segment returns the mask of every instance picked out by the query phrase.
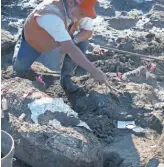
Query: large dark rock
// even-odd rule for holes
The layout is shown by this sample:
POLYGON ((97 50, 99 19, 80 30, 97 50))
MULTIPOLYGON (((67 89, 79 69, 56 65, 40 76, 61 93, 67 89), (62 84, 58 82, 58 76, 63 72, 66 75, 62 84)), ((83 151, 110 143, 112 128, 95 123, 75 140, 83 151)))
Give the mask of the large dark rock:
POLYGON ((123 17, 118 17, 110 19, 109 23, 111 27, 117 29, 121 30, 124 29, 128 29, 134 27, 138 20, 138 19, 129 18, 123 17))
POLYGON ((39 167, 43 167, 47 166, 52 167, 56 166, 59 167, 102 167, 103 160, 102 157, 102 153, 100 144, 97 139, 92 133, 86 123, 82 121, 78 118, 78 114, 72 110, 69 106, 65 104, 59 99, 53 103, 51 98, 42 92, 33 87, 32 82, 27 80, 18 78, 14 78, 3 82, 2 89, 7 88, 7 93, 4 94, 8 102, 9 112, 5 111, 2 117, 2 128, 10 133, 14 138, 16 145, 15 156, 32 166, 39 167), (24 99, 21 97, 31 90, 32 94, 28 96, 24 99), (51 102, 43 103, 46 101, 39 101, 43 98, 48 98, 51 102), (25 118, 21 117, 24 112, 25 118), (38 104, 38 106, 34 105, 38 104), (44 111, 45 113, 41 112, 44 111))

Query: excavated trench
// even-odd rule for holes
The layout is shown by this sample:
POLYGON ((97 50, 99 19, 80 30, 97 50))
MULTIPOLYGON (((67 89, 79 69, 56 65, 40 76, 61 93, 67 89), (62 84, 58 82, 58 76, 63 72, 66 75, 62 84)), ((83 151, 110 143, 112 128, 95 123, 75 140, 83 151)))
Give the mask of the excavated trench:
MULTIPOLYGON (((144 128, 148 128, 154 131, 159 134, 162 133, 163 127, 160 120, 152 113, 153 109, 151 108, 138 107, 132 104, 134 103, 134 98, 137 93, 133 92, 124 91, 124 93, 118 95, 112 93, 106 92, 106 88, 95 83, 93 79, 88 76, 85 71, 78 67, 76 71, 76 76, 72 79, 81 86, 80 90, 74 93, 70 93, 66 92, 61 88, 59 79, 56 78, 55 84, 48 87, 44 92, 51 97, 56 98, 63 98, 64 102, 72 107, 74 111, 78 113, 79 115, 79 119, 76 119, 71 117, 68 120, 63 113, 58 112, 54 113, 47 110, 44 114, 39 115, 38 119, 38 123, 42 126, 48 125, 48 122, 57 119, 61 124, 63 126, 67 127, 72 126, 76 126, 79 122, 80 119, 85 122, 86 122, 93 132, 93 133, 99 140, 103 146, 111 145, 120 134, 129 134, 129 131, 119 131, 117 128, 117 120, 125 120, 123 121, 135 120, 138 125, 144 128)), ((142 65, 145 65, 145 61, 143 61, 137 57, 129 56, 117 53, 118 52, 108 52, 101 56, 97 55, 89 54, 88 57, 95 65, 108 74, 110 84, 122 90, 126 87, 124 81, 120 81, 120 79, 115 75, 117 72, 126 73, 133 71, 138 68, 142 65)), ((124 165, 130 164, 132 162, 127 161, 125 156, 122 156, 117 150, 111 151, 104 154, 104 167, 121 167, 124 165)), ((137 73, 133 73, 131 78, 134 79, 135 83, 141 83, 150 84, 150 86, 146 86, 144 88, 152 91, 149 96, 148 94, 147 99, 143 99, 147 102, 151 101, 151 104, 159 102, 158 98, 155 94, 152 90, 153 89, 151 86, 156 87, 156 82, 151 82, 151 85, 144 77, 140 77, 137 73), (152 96, 152 92, 154 93, 152 96)), ((31 71, 28 79, 32 80, 34 85, 34 79, 38 74, 42 74, 44 79, 50 79, 54 77, 52 74, 49 74, 44 71, 40 71, 34 64, 34 71, 31 71)), ((2 67, 2 83, 6 81, 16 77, 16 76, 12 71, 10 66, 4 70, 2 67)), ((25 121, 31 124, 35 124, 31 118, 31 111, 26 109, 25 112, 26 116, 25 121)), ((12 107, 12 113, 18 118, 23 112, 12 107)), ((13 94, 10 103, 12 104, 18 97, 13 94)), ((161 74, 159 69, 156 74, 157 76, 161 74)), ((135 89, 135 85, 131 86, 135 89)), ((27 99, 28 103, 31 102, 27 99)), ((149 60, 147 63, 150 64, 149 60)), ((136 163, 136 165, 140 165, 136 163)))

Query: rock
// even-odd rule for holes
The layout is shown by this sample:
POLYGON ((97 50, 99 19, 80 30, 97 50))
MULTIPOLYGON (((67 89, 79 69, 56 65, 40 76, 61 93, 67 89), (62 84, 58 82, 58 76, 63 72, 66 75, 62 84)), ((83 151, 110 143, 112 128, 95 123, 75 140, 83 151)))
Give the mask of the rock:
POLYGON ((122 43, 121 42, 118 46, 118 48, 122 50, 129 51, 134 51, 134 47, 132 42, 127 42, 129 41, 122 43))
POLYGON ((118 29, 122 30, 120 29, 128 29, 134 27, 132 26, 136 26, 135 25, 138 20, 139 19, 135 19, 124 17, 115 17, 117 18, 113 18, 109 20, 109 23, 112 28, 118 29))
POLYGON ((145 37, 150 39, 150 40, 155 37, 155 34, 150 32, 148 34, 147 33, 145 37))
POLYGON ((120 11, 121 10, 129 11, 133 9, 137 9, 145 11, 146 10, 147 12, 150 8, 151 10, 152 4, 152 2, 144 0, 121 0, 123 1, 117 0, 111 0, 111 4, 115 7, 115 9, 120 11))
POLYGON ((152 158, 151 161, 150 159, 146 166, 147 167, 157 167, 159 163, 157 159, 156 158, 152 158))
POLYGON ((122 11, 121 14, 123 16, 127 16, 128 13, 126 11, 122 11))
POLYGON ((133 9, 132 11, 131 9, 130 13, 129 11, 127 16, 131 18, 139 18, 140 15, 142 15, 142 10, 133 9))
POLYGON ((102 152, 100 144, 95 136, 91 132, 89 129, 85 128, 85 123, 78 118, 78 114, 71 109, 68 105, 64 104, 61 100, 53 102, 52 98, 48 97, 49 96, 33 87, 32 82, 25 79, 17 78, 12 79, 4 81, 2 85, 2 89, 7 88, 7 93, 6 91, 5 96, 8 102, 9 110, 3 115, 6 115, 2 119, 2 129, 8 131, 14 138, 16 145, 15 156, 32 166, 39 167, 43 167, 47 166, 52 167, 56 166, 61 167, 66 167, 64 166, 73 167, 102 167, 103 160, 102 159, 102 152), (19 120, 19 116, 23 113, 27 116, 23 119, 26 121, 19 120), (45 116, 40 114, 39 123, 37 123, 38 112, 41 113, 46 112, 45 116), (82 127, 76 124, 83 122, 82 127), (40 100, 44 97, 44 101, 40 100))
POLYGON ((107 155, 107 152, 105 156, 104 154, 104 163, 103 167, 117 167, 121 165, 124 159, 120 157, 120 155, 116 152, 109 152, 107 155))
POLYGON ((152 114, 153 115, 149 115, 151 116, 147 119, 147 123, 151 129, 156 130, 160 135, 162 132, 163 126, 161 122, 156 116, 152 114))
POLYGON ((143 167, 143 165, 141 165, 140 158, 138 155, 137 151, 135 150, 135 146, 131 136, 132 136, 131 134, 127 134, 122 136, 122 135, 121 131, 118 131, 118 132, 120 135, 115 138, 114 142, 113 142, 104 149, 104 154, 103 152, 104 158, 104 164, 105 166, 103 167, 143 167))
POLYGON ((144 24, 144 28, 147 29, 151 29, 153 27, 153 23, 149 22, 148 22, 144 24))
POLYGON ((115 127, 114 124, 111 119, 104 115, 105 116, 101 115, 96 117, 93 115, 89 115, 88 113, 88 119, 86 115, 84 116, 86 117, 81 117, 82 119, 86 121, 88 125, 92 128, 94 134, 99 138, 107 138, 108 136, 112 136, 112 131, 114 128, 115 127))
POLYGON ((141 82, 145 81, 146 77, 146 70, 147 72, 146 67, 142 66, 132 71, 125 73, 124 73, 122 77, 123 77, 123 79, 135 82, 141 82))
POLYGON ((1 31, 1 50, 2 48, 1 52, 2 56, 7 55, 13 53, 13 50, 16 42, 14 38, 14 36, 12 36, 9 32, 2 30, 1 31))
POLYGON ((152 85, 156 85, 157 84, 157 80, 155 74, 148 72, 146 74, 146 79, 148 84, 152 85))
POLYGON ((101 15, 105 15, 110 16, 110 17, 115 16, 115 10, 109 3, 105 4, 107 3, 97 3, 96 8, 95 6, 97 13, 97 14, 101 15))
POLYGON ((155 109, 158 110, 162 110, 160 111, 164 110, 164 102, 158 102, 160 103, 156 103, 154 106, 155 109))
POLYGON ((164 6, 159 4, 155 4, 152 10, 163 11, 164 11, 164 6))
MULTIPOLYGON (((120 56, 122 55, 119 55, 116 59, 100 60, 94 62, 94 65, 97 67, 101 68, 101 70, 103 70, 105 72, 119 72, 123 73, 128 71, 134 69, 133 62, 134 61, 129 62, 131 61, 127 61, 129 60, 120 56)), ((110 56, 110 53, 109 54, 110 56)))
POLYGON ((151 14, 150 17, 150 22, 153 23, 153 24, 155 27, 164 28, 164 12, 162 11, 157 11, 155 10, 149 13, 151 14))
POLYGON ((158 3, 164 5, 164 1, 162 0, 156 0, 158 3))
POLYGON ((108 137, 104 139, 104 142, 108 144, 110 144, 114 141, 114 137, 112 136, 108 136, 108 137))
POLYGON ((145 66, 142 66, 138 67, 138 68, 134 70, 123 74, 123 76, 122 76, 124 80, 130 81, 138 83, 146 83, 151 85, 155 85, 157 84, 157 80, 155 75, 154 74, 149 72, 145 66))

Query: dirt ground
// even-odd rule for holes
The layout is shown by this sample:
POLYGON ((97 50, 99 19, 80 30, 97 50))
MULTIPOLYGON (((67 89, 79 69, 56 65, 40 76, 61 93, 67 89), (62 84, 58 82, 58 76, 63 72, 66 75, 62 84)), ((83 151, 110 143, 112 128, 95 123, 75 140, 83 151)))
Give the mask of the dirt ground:
MULTIPOLYGON (((108 77, 109 84, 122 93, 111 92, 105 85, 100 85, 91 78, 86 71, 78 67, 73 78, 74 82, 81 86, 80 90, 74 93, 65 92, 60 85, 59 78, 54 75, 39 63, 33 65, 33 71, 29 73, 27 78, 33 81, 37 75, 42 74, 45 79, 55 78, 55 83, 45 90, 46 94, 54 98, 57 97, 63 98, 65 103, 69 104, 79 115, 80 119, 86 122, 100 142, 104 153, 104 167, 157 167, 159 163, 164 163, 164 132, 163 128, 164 124, 164 4, 162 0, 154 1, 146 1, 143 3, 138 3, 134 0, 110 0, 100 0, 96 7, 98 15, 94 22, 94 33, 93 37, 90 41, 89 51, 87 55, 88 59, 97 67, 106 73, 108 77), (111 46, 120 49, 152 56, 162 59, 158 60, 142 59, 137 56, 133 56, 129 54, 125 54, 110 50, 101 55, 93 53, 96 44, 101 44, 107 46, 111 46), (134 120, 136 125, 143 128, 143 133, 136 133, 131 130, 121 130, 117 128, 117 121, 131 121, 134 120), (152 64, 156 64, 156 71, 151 71, 152 64), (122 79, 115 74, 122 74, 122 79)), ((1 68, 2 78, 2 83, 17 76, 12 69, 11 61, 12 56, 2 56, 2 64, 1 68)), ((19 27, 14 20, 8 27, 3 23, 3 29, 10 31, 12 27, 15 27, 13 35, 17 34, 16 28, 19 27)), ((31 167, 21 161, 16 159, 13 167, 31 167)), ((6 19, 5 13, 2 19, 4 23, 11 21, 10 18, 6 19)), ((7 12, 9 11, 5 8, 7 12)))
MULTIPOLYGON (((110 52, 104 56, 94 55, 89 55, 88 58, 93 61, 93 63, 107 73, 109 77, 109 83, 114 87, 122 91, 124 94, 106 94, 106 87, 99 85, 87 75, 81 75, 86 73, 80 68, 77 69, 76 74, 77 76, 72 79, 82 87, 78 92, 72 94, 68 94, 61 88, 59 78, 56 78, 55 84, 46 89, 47 94, 52 97, 62 97, 66 103, 72 106, 75 111, 79 113, 80 118, 88 124, 101 143, 104 150, 104 156, 105 157, 104 167, 117 167, 125 164, 125 166, 132 164, 136 167, 146 164, 153 158, 155 159, 152 163, 164 162, 162 142, 163 138, 162 133, 164 119, 163 114, 163 103, 158 98, 160 90, 155 92, 156 82, 150 82, 153 85, 149 85, 149 81, 141 77, 142 81, 140 81, 138 77, 138 83, 121 81, 115 75, 113 70, 111 74, 111 69, 102 64, 104 60, 109 66, 110 62, 118 61, 118 56, 116 61, 115 58, 115 52, 111 58, 110 52), (135 120, 137 124, 147 130, 143 135, 139 134, 139 135, 127 130, 117 130, 117 120, 135 120), (96 100, 99 104, 95 105, 96 100), (142 85, 144 81, 146 85, 142 85), (99 91, 98 95, 95 91, 99 91), (132 106, 132 102, 136 107, 132 106), (86 97, 87 94, 89 98, 86 97)), ((53 76, 48 73, 44 67, 36 63, 33 67, 35 73, 30 73, 29 78, 33 80, 34 76, 40 73, 45 77, 51 78, 53 76)), ((12 70, 10 65, 5 71, 2 67, 2 82, 16 76, 12 70)), ((125 74, 128 71, 134 71, 140 64, 132 62, 131 59, 129 66, 125 68, 125 74)), ((29 167, 21 161, 17 160, 14 163, 16 167, 29 167)), ((112 63, 116 66, 119 63, 112 63)), ((163 81, 158 82, 162 85, 163 81)), ((161 98, 163 98, 163 94, 161 94, 161 98)), ((114 67, 115 71, 118 68, 114 67)), ((119 57, 123 58, 122 55, 119 57)), ((125 60, 123 67, 126 62, 125 60)))

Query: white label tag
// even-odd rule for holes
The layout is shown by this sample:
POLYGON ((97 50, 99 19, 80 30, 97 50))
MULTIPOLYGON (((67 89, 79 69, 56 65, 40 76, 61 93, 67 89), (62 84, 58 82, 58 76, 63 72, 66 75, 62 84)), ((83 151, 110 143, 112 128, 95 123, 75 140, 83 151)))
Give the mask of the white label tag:
POLYGON ((7 99, 3 98, 2 101, 2 107, 3 111, 4 111, 8 110, 8 106, 7 99))

